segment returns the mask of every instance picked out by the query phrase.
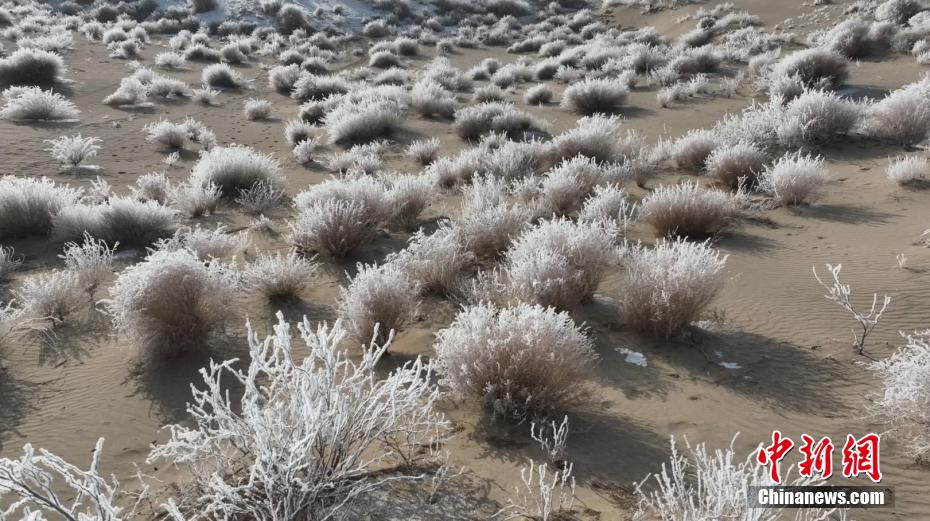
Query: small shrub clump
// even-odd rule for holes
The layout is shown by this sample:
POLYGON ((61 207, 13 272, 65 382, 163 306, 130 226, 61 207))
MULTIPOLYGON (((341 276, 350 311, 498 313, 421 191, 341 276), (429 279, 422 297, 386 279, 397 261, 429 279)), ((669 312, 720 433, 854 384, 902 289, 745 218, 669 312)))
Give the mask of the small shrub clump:
POLYGON ((787 205, 798 205, 814 203, 820 196, 822 187, 827 181, 826 169, 822 158, 809 155, 803 155, 800 151, 795 153, 787 153, 766 169, 761 175, 759 181, 759 186, 762 190, 772 194, 780 203, 787 205))
POLYGON ((418 311, 419 301, 419 290, 415 282, 409 279, 404 272, 391 263, 378 266, 358 264, 356 276, 352 277, 348 286, 342 289, 339 307, 340 317, 346 322, 349 334, 358 342, 372 341, 380 345, 386 343, 394 332, 398 332, 406 324, 413 320, 418 311))
POLYGON ((691 182, 673 186, 663 185, 658 187, 642 201, 642 219, 653 227, 659 236, 677 235, 684 237, 697 237, 715 235, 730 225, 739 211, 733 196, 718 190, 704 190, 697 183, 691 182))
POLYGON ((563 92, 560 104, 562 108, 584 115, 592 115, 596 113, 607 114, 618 113, 629 97, 629 90, 621 83, 616 80, 608 79, 587 79, 571 85, 563 92))
POLYGON ((191 180, 203 186, 213 184, 220 188, 224 195, 232 197, 239 195, 241 191, 251 188, 257 183, 268 183, 277 188, 283 184, 283 176, 279 164, 272 156, 258 152, 244 145, 232 145, 221 147, 215 147, 203 153, 193 167, 191 174, 191 180))

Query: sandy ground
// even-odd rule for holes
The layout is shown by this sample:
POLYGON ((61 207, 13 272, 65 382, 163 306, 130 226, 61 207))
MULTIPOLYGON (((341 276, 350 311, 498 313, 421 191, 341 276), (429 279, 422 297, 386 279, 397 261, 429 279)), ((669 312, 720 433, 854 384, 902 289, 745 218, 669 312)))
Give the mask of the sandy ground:
MULTIPOLYGON (((842 262, 844 277, 863 304, 874 291, 892 296, 894 302, 869 344, 874 358, 887 357, 900 342, 897 331, 927 328, 930 315, 930 250, 915 242, 929 223, 930 191, 903 190, 884 178, 888 159, 902 150, 873 145, 837 143, 824 151, 832 178, 817 206, 765 211, 763 220, 743 222, 715 245, 729 255, 727 287, 714 305, 717 321, 708 323, 691 339, 667 344, 620 330, 608 293, 621 282, 619 272, 608 277, 597 297, 572 313, 588 326, 602 360, 591 377, 593 392, 587 406, 572 412, 568 454, 579 480, 578 503, 590 519, 625 519, 631 511, 629 487, 667 459, 670 434, 715 447, 726 447, 738 432, 734 448, 745 456, 776 429, 797 439, 803 432, 838 439, 879 429, 862 416, 867 395, 877 384, 850 347, 851 318, 824 298, 810 267, 842 262), (644 354, 647 367, 626 362, 621 347, 644 354), (901 252, 909 259, 903 270, 894 259, 901 252)), ((98 316, 87 328, 62 330, 56 349, 24 341, 8 351, 0 383, 0 455, 13 456, 27 440, 83 465, 96 437, 106 437, 105 469, 125 478, 134 472, 132 463, 144 461, 151 443, 164 439, 160 425, 184 420, 189 382, 196 382, 200 360, 152 371, 137 371, 134 350, 98 316)), ((76 38, 77 48, 67 56, 72 98, 82 110, 80 124, 50 125, 0 123, 0 173, 51 178, 84 187, 94 176, 65 174, 43 150, 43 140, 78 132, 103 138, 99 173, 122 195, 140 174, 164 170, 175 183, 184 180, 197 155, 188 153, 170 170, 162 163, 163 155, 143 139, 142 126, 160 118, 179 120, 191 115, 213 129, 221 143, 242 143, 273 154, 283 162, 290 196, 330 175, 321 165, 296 165, 283 137, 283 124, 298 112, 295 102, 268 89, 265 72, 256 63, 241 67, 242 75, 256 80, 252 90, 222 93, 220 107, 203 107, 190 103, 159 103, 149 111, 123 111, 99 103, 127 72, 125 61, 109 58, 105 47, 76 38), (252 123, 241 116, 243 102, 252 96, 273 101, 275 120, 252 123)), ((456 464, 467 466, 490 500, 502 502, 519 478, 519 467, 537 451, 521 427, 486 426, 474 406, 448 403, 447 411, 459 429, 450 446, 456 464)), ((643 132, 650 141, 706 126, 752 102, 747 87, 732 99, 709 97, 663 109, 656 104, 655 89, 639 87, 632 97, 626 126, 643 132)), ((895 509, 855 511, 854 519, 930 519, 930 504, 925 495, 930 472, 903 455, 894 442, 886 442, 882 454, 885 483, 896 489, 895 509)), ((406 233, 386 233, 360 255, 340 265, 330 263, 302 304, 285 310, 290 318, 306 314, 313 320, 333 320, 338 289, 355 260, 376 261, 405 245, 406 233)), ((874 96, 920 78, 925 72, 907 55, 876 62, 862 62, 852 68, 851 87, 874 96)), ((456 305, 436 299, 425 304, 419 321, 398 335, 393 348, 399 361, 419 354, 430 356, 433 333, 451 323, 456 305)), ((395 149, 387 155, 389 168, 413 172, 418 168, 401 156, 402 146, 420 137, 439 136, 446 155, 464 146, 444 121, 410 117, 395 149)), ((615 6, 601 16, 616 26, 653 25, 665 34, 682 34, 694 24, 675 21, 699 6, 648 15, 615 6)), ((26 268, 1 288, 7 292, 24 277, 59 266, 59 245, 41 239, 8 241, 26 260, 26 268)), ((739 3, 771 27, 815 9, 747 0, 739 3)), ((573 126, 577 117, 553 106, 527 108, 559 131, 573 126)), ((462 68, 491 55, 509 63, 517 56, 493 50, 458 50, 450 59, 462 68)), ((228 207, 201 223, 223 223, 233 230, 246 226, 248 217, 228 207)), ((259 330, 266 330, 274 309, 246 301, 245 313, 259 330)), ((253 245, 246 254, 288 248, 283 238, 252 233, 253 245)), ((216 356, 244 356, 242 330, 233 330, 216 356)), ((199 85, 200 64, 188 71, 168 75, 199 85)), ((156 41, 143 51, 143 64, 149 64, 164 42, 156 41)), ((285 232, 289 209, 272 214, 277 230, 285 232)), ((425 221, 447 214, 442 201, 426 212, 425 221)), ((680 175, 666 171, 648 185, 677 181, 680 175)), ((651 230, 638 224, 633 237, 653 241, 651 230)), ((143 471, 170 477, 173 471, 143 465, 143 471)), ((426 64, 433 51, 410 61, 410 68, 426 64)), ((508 95, 523 109, 522 87, 508 95)), ((842 13, 842 5, 830 7, 829 13, 842 13)), ((647 192, 631 188, 637 198, 647 192)))

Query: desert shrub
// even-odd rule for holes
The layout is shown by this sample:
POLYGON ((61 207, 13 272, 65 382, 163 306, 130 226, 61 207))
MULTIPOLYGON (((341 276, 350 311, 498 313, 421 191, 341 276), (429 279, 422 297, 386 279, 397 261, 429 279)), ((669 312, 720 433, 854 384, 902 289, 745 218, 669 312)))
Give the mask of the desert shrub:
POLYGON ((143 201, 153 201, 160 204, 165 204, 168 199, 168 195, 170 191, 170 183, 166 175, 162 173, 149 173, 137 178, 135 185, 132 189, 132 196, 143 201))
POLYGON ((189 86, 183 81, 163 76, 156 76, 151 79, 147 86, 147 91, 149 95, 158 97, 169 100, 186 98, 191 97, 192 92, 189 86))
POLYGON ((350 84, 346 79, 340 76, 330 75, 319 75, 307 73, 302 73, 294 83, 291 89, 291 97, 296 100, 303 102, 314 100, 322 100, 334 95, 345 94, 350 90, 350 84))
POLYGON ((436 231, 428 235, 421 230, 414 234, 410 239, 407 247, 399 252, 390 254, 387 259, 387 264, 397 268, 422 291, 427 291, 442 294, 449 294, 458 288, 465 273, 475 262, 475 257, 467 251, 457 230, 443 222, 436 231))
POLYGON ((328 179, 315 185, 311 186, 309 190, 299 193, 294 199, 294 206, 301 210, 305 209, 316 203, 328 200, 340 200, 360 203, 364 208, 366 221, 372 225, 378 225, 389 219, 395 211, 385 183, 380 178, 360 173, 352 172, 342 177, 328 179))
POLYGON ((290 93, 301 75, 301 71, 298 64, 291 64, 289 65, 279 65, 271 68, 268 73, 268 85, 279 93, 290 93))
POLYGON ((397 67, 392 67, 378 74, 377 75, 372 82, 376 85, 406 85, 410 79, 410 75, 404 70, 397 67))
POLYGON ((364 343, 367 339, 379 344, 386 342, 394 332, 400 331, 402 327, 414 319, 418 311, 419 301, 418 297, 419 291, 415 283, 408 278, 403 271, 390 264, 379 266, 358 264, 355 276, 350 279, 348 287, 342 289, 339 307, 340 318, 346 323, 349 334, 354 340, 364 343))
POLYGON ((621 123, 619 118, 599 115, 579 119, 575 127, 553 138, 552 143, 560 159, 570 159, 580 155, 591 158, 600 163, 617 161, 622 159, 626 152, 620 145, 619 127, 621 123))
POLYGON ((545 125, 528 113, 515 109, 511 103, 491 102, 462 108, 456 111, 453 129, 462 139, 475 140, 491 132, 505 133, 510 139, 520 139, 533 132, 544 132, 545 125))
POLYGON ((677 168, 691 171, 698 172, 704 169, 707 158, 718 145, 712 132, 704 130, 692 130, 674 142, 671 152, 672 160, 677 168))
POLYGON ((147 86, 137 79, 131 77, 122 79, 117 90, 103 99, 103 103, 110 106, 131 106, 142 107, 152 105, 149 102, 149 90, 147 86))
POLYGON ((229 362, 217 363, 203 371, 204 385, 193 390, 192 421, 170 426, 171 440, 155 448, 150 457, 153 461, 190 462, 197 494, 191 509, 200 512, 248 512, 258 518, 281 517, 295 520, 312 512, 321 519, 333 519, 346 511, 345 505, 366 495, 391 490, 386 483, 419 482, 430 473, 428 464, 435 465, 429 449, 441 445, 447 422, 434 406, 441 394, 430 381, 433 370, 429 363, 419 359, 382 376, 377 363, 388 347, 371 345, 358 358, 342 347, 345 332, 341 324, 321 325, 314 331, 306 318, 298 327, 305 346, 292 349, 290 327, 279 313, 273 335, 263 342, 249 329, 250 363, 243 369, 229 362), (243 382, 242 398, 228 399, 219 389, 229 380, 243 382), (255 491, 249 494, 235 493, 245 486, 255 491))
POLYGON ((256 215, 280 206, 285 196, 284 190, 278 187, 273 183, 262 181, 254 183, 250 188, 240 190, 239 195, 235 201, 238 204, 248 213, 256 215))
POLYGON ((540 195, 545 209, 553 214, 561 216, 572 214, 580 210, 583 202, 597 184, 605 178, 601 169, 593 159, 582 156, 577 156, 572 159, 564 161, 554 168, 547 172, 540 185, 540 195))
POLYGON ((890 21, 896 24, 901 25, 905 24, 910 18, 926 8, 923 4, 914 0, 887 0, 876 7, 874 13, 876 20, 883 21, 890 21))
POLYGON ((218 0, 190 0, 191 9, 196 13, 203 13, 207 12, 212 11, 219 8, 218 0))
POLYGON ((926 77, 921 80, 907 85, 892 92, 884 98, 871 105, 866 112, 866 126, 869 133, 883 139, 891 140, 904 144, 913 144, 924 140, 930 133, 930 108, 928 101, 930 97, 930 77, 926 77))
POLYGON ((440 84, 443 88, 455 92, 467 91, 471 88, 472 84, 471 80, 466 76, 464 72, 452 65, 450 61, 444 57, 436 57, 422 73, 422 79, 427 80, 431 80, 440 84))
POLYGON ((652 225, 658 235, 676 235, 686 237, 696 237, 712 235, 724 230, 738 214, 738 208, 732 196, 721 191, 702 189, 696 182, 670 186, 660 185, 642 201, 642 216, 644 221, 652 225))
POLYGON ((390 51, 380 51, 374 53, 370 56, 368 65, 371 67, 385 69, 400 66, 400 59, 397 55, 390 51))
POLYGON ((576 223, 566 219, 558 219, 543 222, 525 231, 515 239, 505 257, 505 266, 508 288, 513 296, 524 302, 559 309, 568 309, 593 295, 606 271, 614 261, 615 255, 612 233, 607 223, 576 223))
POLYGON ((204 263, 191 252, 182 249, 171 251, 154 251, 144 261, 123 270, 110 290, 111 297, 104 305, 115 327, 139 347, 145 358, 175 358, 205 348, 211 335, 220 332, 228 316, 238 283, 238 275, 233 268, 218 262, 204 263))
POLYGON ((887 171, 887 177, 894 182, 900 185, 917 184, 927 180, 928 166, 927 158, 915 156, 906 156, 901 158, 897 158, 889 164, 887 171))
POLYGON ((316 135, 316 131, 313 126, 301 120, 297 119, 288 121, 285 127, 285 137, 289 145, 293 147, 302 142, 314 138, 316 135))
POLYGON ((419 114, 425 116, 451 117, 455 114, 457 102, 454 94, 447 90, 437 83, 430 81, 420 81, 415 84, 411 90, 410 97, 411 107, 419 114))
POLYGON ((220 54, 223 61, 227 63, 238 64, 246 62, 248 58, 246 54, 243 51, 243 47, 237 42, 232 42, 220 48, 220 54))
POLYGON ((800 147, 828 143, 837 136, 850 134, 858 123, 863 111, 861 104, 841 98, 832 92, 806 90, 788 103, 785 109, 782 122, 778 128, 779 141, 783 146, 800 147))
POLYGON ((244 288, 251 294, 261 295, 264 299, 297 299, 310 286, 317 271, 317 265, 311 260, 299 255, 294 250, 285 255, 278 252, 273 255, 269 254, 262 254, 246 266, 243 273, 244 288))
POLYGON ((77 312, 87 307, 89 301, 77 273, 70 270, 56 270, 51 272, 34 275, 25 279, 20 287, 14 294, 17 301, 22 303, 22 312, 28 317, 34 320, 47 320, 53 328, 66 322, 77 312))
POLYGON ((327 199, 311 203, 300 210, 291 226, 290 242, 302 252, 325 252, 336 257, 344 256, 370 241, 375 231, 375 225, 371 220, 370 210, 361 202, 336 199, 327 199))
POLYGON ((552 101, 553 97, 552 89, 548 85, 540 84, 527 89, 524 96, 524 102, 529 105, 543 105, 552 101))
POLYGON ((66 70, 63 60, 58 54, 40 49, 28 48, 21 48, 0 59, 0 85, 46 85, 62 81, 66 70))
POLYGON ((486 86, 479 87, 475 89, 472 98, 475 103, 494 102, 504 101, 505 95, 504 91, 499 87, 495 85, 484 85, 486 86))
POLYGON ((372 20, 364 25, 362 29, 362 34, 371 38, 377 38, 385 36, 393 31, 393 27, 387 24, 382 20, 372 20))
POLYGON ((189 180, 188 182, 180 183, 171 186, 168 192, 168 204, 175 209, 188 217, 195 218, 214 213, 221 200, 223 193, 221 188, 214 183, 203 184, 195 180, 189 180))
POLYGON ((404 116, 402 106, 395 100, 384 98, 373 97, 369 99, 362 99, 357 102, 343 101, 326 114, 324 122, 330 144, 364 142, 388 135, 398 130, 401 126, 404 116))
POLYGON ((248 82, 234 69, 225 64, 211 64, 203 69, 201 77, 203 84, 210 87, 232 89, 238 89, 246 86, 248 82))
POLYGON ((846 59, 839 55, 824 49, 816 48, 797 51, 786 56, 772 67, 771 77, 798 77, 805 86, 810 88, 837 87, 843 84, 848 76, 846 59))
POLYGON ((668 339, 699 318, 718 294, 724 283, 722 274, 727 258, 709 246, 708 242, 689 242, 682 239, 672 240, 660 239, 652 249, 639 244, 626 248, 622 259, 626 272, 622 298, 625 323, 634 329, 668 339))
POLYGON ((161 148, 167 150, 183 149, 190 136, 190 129, 183 123, 175 123, 168 120, 159 120, 159 121, 146 124, 143 128, 143 132, 147 133, 147 141, 156 144, 161 148))
POLYGON ((405 154, 422 165, 427 165, 432 163, 436 159, 440 146, 439 138, 434 138, 419 140, 410 143, 405 150, 405 154))
POLYGON ((243 190, 250 188, 260 182, 269 183, 276 188, 283 184, 284 179, 278 163, 272 156, 258 152, 246 146, 240 145, 232 145, 223 147, 215 147, 203 153, 193 167, 191 174, 192 181, 202 186, 206 186, 212 183, 219 187, 225 196, 236 196, 243 190))
POLYGON ((480 259, 493 259, 509 247, 511 240, 516 237, 532 216, 532 210, 508 200, 509 187, 505 181, 491 176, 475 178, 471 185, 463 189, 462 206, 459 216, 454 223, 469 251, 480 259))
POLYGON ((319 138, 312 138, 301 141, 292 148, 292 153, 299 164, 308 164, 313 160, 313 156, 320 144, 319 138))
POLYGON ((54 159, 60 163, 69 165, 73 168, 77 168, 85 159, 96 157, 100 147, 98 144, 102 139, 95 137, 91 137, 85 138, 78 134, 74 136, 62 136, 53 140, 45 140, 50 146, 48 150, 54 159))
MULTIPOLYGON (((202 43, 196 43, 187 48, 184 53, 185 60, 205 62, 220 62, 222 58, 220 52, 202 43)), ((218 79, 222 79, 222 75, 218 74, 218 79)), ((206 75, 201 77, 206 80, 206 75)))
POLYGON ((716 147, 707 158, 705 163, 708 175, 714 176, 722 183, 732 188, 738 188, 743 182, 748 186, 755 185, 757 176, 761 174, 764 168, 767 157, 765 153, 753 144, 743 142, 728 146, 716 147))
POLYGON ((608 79, 595 79, 591 78, 571 85, 563 91, 560 106, 565 109, 584 115, 592 115, 596 113, 608 114, 617 113, 626 102, 629 92, 627 88, 616 80, 608 79))
POLYGON ((890 426, 889 434, 901 442, 906 448, 908 455, 922 460, 930 449, 930 432, 927 427, 930 416, 927 404, 930 399, 930 390, 927 383, 930 376, 930 329, 904 335, 905 344, 888 358, 874 362, 869 366, 882 381, 882 388, 874 397, 869 406, 872 418, 890 426))
POLYGON ((184 69, 188 66, 186 60, 182 54, 174 52, 160 52, 155 57, 155 65, 160 68, 170 70, 177 70, 184 69))
POLYGON ((81 192, 63 185, 59 185, 46 178, 22 178, 11 176, 3 176, 0 180, 0 237, 4 238, 48 233, 52 226, 52 218, 64 207, 75 204, 80 197, 81 192))
POLYGON ((780 158, 773 164, 765 169, 760 176, 759 183, 761 189, 770 193, 783 204, 788 205, 810 204, 819 198, 821 189, 827 180, 826 171, 823 158, 807 155, 803 155, 799 152, 793 154, 789 152, 780 158))
POLYGON ((292 4, 288 3, 281 6, 277 13, 277 22, 280 32, 285 35, 288 35, 299 29, 305 29, 308 25, 308 13, 304 8, 296 4, 292 4))
POLYGON ((71 242, 64 244, 63 254, 58 256, 64 260, 66 268, 77 275, 79 286, 93 298, 96 290, 103 281, 112 274, 113 257, 118 243, 114 243, 111 248, 105 241, 94 239, 90 234, 84 233, 83 243, 71 242))
POLYGON ((4 107, 0 111, 0 119, 15 121, 76 121, 81 113, 74 104, 59 94, 50 90, 47 91, 37 87, 12 87, 3 91, 2 96, 5 102, 4 107))
POLYGON ((153 201, 141 201, 126 197, 111 197, 106 204, 92 206, 74 205, 63 208, 52 220, 52 233, 56 240, 65 241, 79 240, 86 232, 111 244, 118 243, 131 247, 146 247, 161 238, 169 236, 175 231, 176 221, 174 211, 153 201))
POLYGON ((13 247, 0 246, 0 280, 4 280, 8 279, 10 275, 21 267, 23 263, 23 258, 16 255, 13 247))
POLYGON ((614 184, 605 184, 594 187, 593 193, 586 199, 578 216, 579 222, 598 223, 607 224, 619 234, 624 234, 629 226, 639 218, 639 208, 637 204, 630 201, 626 192, 614 184))
POLYGON ((154 244, 154 249, 166 251, 172 251, 184 249, 194 254, 199 260, 206 261, 232 257, 246 249, 249 244, 248 234, 242 232, 232 233, 227 231, 225 227, 221 225, 212 229, 205 229, 198 225, 194 227, 187 227, 177 230, 172 237, 159 240, 154 244))
POLYGON ((410 174, 393 174, 384 178, 388 189, 387 197, 390 206, 393 210, 390 219, 390 223, 403 227, 408 227, 415 223, 420 214, 424 211, 433 199, 433 181, 428 175, 410 174))
POLYGON ((271 102, 261 99, 248 99, 244 105, 243 112, 248 120, 252 121, 261 120, 267 120, 271 118, 272 108, 271 102))
POLYGON ((461 398, 478 398, 496 416, 520 419, 539 413, 544 414, 579 403, 586 391, 583 382, 597 358, 591 341, 566 313, 524 304, 509 308, 498 309, 491 305, 484 304, 463 308, 450 327, 437 333, 435 347, 438 372, 453 394, 461 398))

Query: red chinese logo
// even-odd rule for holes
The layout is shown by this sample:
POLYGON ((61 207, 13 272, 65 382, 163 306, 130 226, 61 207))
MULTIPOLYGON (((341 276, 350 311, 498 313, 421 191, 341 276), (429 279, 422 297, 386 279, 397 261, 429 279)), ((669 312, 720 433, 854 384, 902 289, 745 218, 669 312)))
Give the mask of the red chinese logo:
MULTIPOLYGON (((847 478, 855 478, 863 474, 877 484, 882 478, 879 455, 880 449, 880 436, 874 433, 870 433, 858 438, 848 433, 842 449, 842 475, 847 478)), ((833 455, 835 448, 830 437, 815 438, 807 434, 802 434, 799 449, 803 459, 798 463, 799 473, 801 477, 827 479, 833 475, 833 455)), ((795 445, 794 441, 784 436, 777 430, 773 431, 771 443, 759 447, 756 457, 759 464, 769 466, 771 480, 777 484, 781 483, 780 463, 791 451, 795 445)))

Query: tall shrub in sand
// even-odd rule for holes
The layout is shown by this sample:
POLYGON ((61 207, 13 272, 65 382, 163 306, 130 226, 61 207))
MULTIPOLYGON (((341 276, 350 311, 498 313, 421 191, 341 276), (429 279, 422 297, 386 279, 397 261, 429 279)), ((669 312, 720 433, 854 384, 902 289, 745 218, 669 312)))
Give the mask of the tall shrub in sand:
POLYGON ((0 119, 15 121, 76 121, 80 113, 76 105, 57 92, 36 87, 12 87, 1 93, 5 104, 0 110, 0 119))
POLYGON ((464 307, 450 327, 439 332, 434 346, 438 368, 442 381, 456 397, 478 399, 494 415, 510 419, 522 419, 534 414, 544 414, 577 404, 585 394, 584 380, 597 359, 592 342, 567 314, 537 306, 522 304, 515 307, 499 309, 489 304, 464 307))
POLYGON ((773 164, 766 168, 760 177, 759 188, 772 194, 777 200, 786 205, 796 205, 809 204, 816 201, 820 197, 821 188, 828 181, 823 158, 803 154, 799 152, 793 154, 789 152, 780 158, 773 164))
POLYGON ((596 113, 609 114, 618 112, 625 103, 629 95, 629 90, 619 80, 604 78, 588 79, 571 85, 563 92, 560 104, 562 108, 585 115, 591 115, 596 113))
POLYGON ((356 276, 352 277, 348 286, 342 289, 339 307, 340 315, 347 325, 347 329, 354 340, 364 342, 367 338, 381 344, 388 339, 392 331, 398 331, 416 316, 419 304, 417 285, 392 263, 378 266, 358 264, 356 276))
POLYGON ((626 248, 621 259, 626 269, 625 283, 622 290, 624 322, 634 329, 668 339, 698 319, 718 294, 724 283, 723 272, 727 257, 714 250, 707 242, 700 243, 688 242, 680 238, 676 240, 660 239, 653 248, 638 244, 626 248))
POLYGON ((0 60, 0 85, 46 85, 62 81, 66 69, 62 57, 56 53, 34 48, 19 48, 0 60))
POLYGON ((226 196, 238 196, 241 191, 249 189, 259 183, 267 183, 276 188, 283 184, 284 179, 278 162, 271 155, 258 152, 244 145, 231 145, 223 147, 215 147, 203 153, 194 166, 191 173, 191 180, 202 186, 207 186, 212 183, 219 187, 226 196))
POLYGON ((0 237, 4 238, 37 234, 45 234, 51 231, 53 217, 63 208, 77 203, 82 192, 63 185, 59 185, 46 178, 23 178, 11 176, 5 176, 0 179, 0 237))
POLYGON ((117 330, 127 335, 147 359, 179 357, 205 348, 212 334, 218 333, 229 317, 238 281, 238 274, 230 266, 217 262, 204 263, 188 250, 181 249, 172 251, 154 251, 145 261, 126 268, 120 275, 110 291, 111 297, 104 305, 117 330))
POLYGON ((739 209, 732 195, 718 190, 704 189, 694 182, 687 182, 679 185, 660 185, 642 201, 641 212, 643 220, 651 225, 659 236, 676 235, 686 237, 696 237, 712 235, 720 232, 730 225, 738 215, 739 209))

